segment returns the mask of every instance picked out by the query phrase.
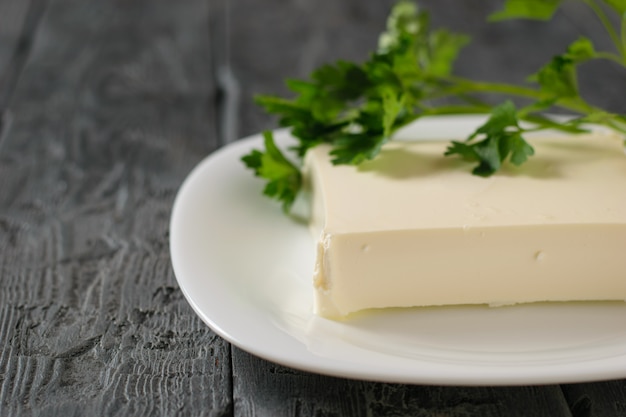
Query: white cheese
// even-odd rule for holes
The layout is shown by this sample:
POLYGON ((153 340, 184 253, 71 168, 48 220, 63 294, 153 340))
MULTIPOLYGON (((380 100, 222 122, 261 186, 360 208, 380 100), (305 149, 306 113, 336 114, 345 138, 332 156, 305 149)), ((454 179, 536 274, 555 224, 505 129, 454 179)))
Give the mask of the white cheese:
POLYGON ((318 242, 317 256, 314 274, 315 312, 323 317, 340 318, 360 310, 373 308, 473 304, 497 305, 546 301, 600 300, 626 300, 626 160, 620 139, 607 133, 581 136, 536 138, 532 142, 537 154, 521 167, 508 167, 488 179, 470 175, 468 162, 442 156, 447 143, 441 141, 421 142, 395 141, 387 145, 376 159, 358 166, 332 166, 326 145, 308 151, 306 169, 313 195, 311 230, 318 242))

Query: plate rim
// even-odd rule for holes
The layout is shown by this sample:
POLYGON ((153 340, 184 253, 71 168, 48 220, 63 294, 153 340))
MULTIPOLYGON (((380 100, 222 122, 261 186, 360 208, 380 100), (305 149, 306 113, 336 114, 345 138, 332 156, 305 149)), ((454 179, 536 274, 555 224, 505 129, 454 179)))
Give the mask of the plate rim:
MULTIPOLYGON (((618 379, 626 377, 626 353, 618 357, 620 366, 615 366, 615 360, 600 359, 596 361, 589 361, 582 369, 568 369, 570 364, 566 367, 526 368, 521 366, 512 374, 505 372, 510 370, 510 364, 501 369, 495 364, 477 368, 474 363, 467 366, 454 365, 452 373, 411 375, 394 368, 382 373, 367 371, 333 358, 316 357, 310 351, 307 358, 306 346, 282 329, 275 329, 274 335, 281 334, 289 349, 296 349, 288 355, 262 346, 252 344, 237 335, 223 322, 204 308, 185 274, 186 267, 179 253, 181 235, 179 230, 186 207, 190 200, 190 195, 204 178, 203 174, 219 161, 225 161, 241 155, 255 145, 261 145, 262 134, 254 134, 234 142, 216 150, 200 161, 189 173, 181 185, 174 200, 170 220, 170 257, 175 276, 182 293, 194 311, 216 334, 239 348, 252 354, 275 363, 304 371, 338 377, 381 382, 420 384, 485 386, 486 385, 518 385, 586 382, 610 379, 618 379), (492 371, 477 378, 476 370, 492 371), (596 367, 590 366, 589 362, 598 362, 596 367)), ((447 123, 477 124, 487 116, 447 116, 439 117, 431 123, 440 123, 443 118, 447 123)), ((287 130, 281 129, 277 131, 277 141, 289 140, 287 130)), ((439 366, 435 367, 448 370, 450 366, 439 366)), ((281 211, 277 204, 274 209, 281 211)))

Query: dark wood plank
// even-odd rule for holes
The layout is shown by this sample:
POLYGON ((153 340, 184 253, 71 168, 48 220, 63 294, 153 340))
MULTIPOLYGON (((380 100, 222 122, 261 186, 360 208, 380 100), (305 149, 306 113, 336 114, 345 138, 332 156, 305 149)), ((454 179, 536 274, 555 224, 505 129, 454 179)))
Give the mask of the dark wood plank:
POLYGON ((524 416, 547 417, 570 416, 568 406, 558 386, 495 387, 453 387, 406 385, 370 382, 328 377, 298 371, 273 364, 234 348, 233 352, 235 415, 240 416, 382 416, 476 416, 484 417, 495 416, 520 417, 524 416))
POLYGON ((562 386, 565 397, 571 409, 574 417, 621 417, 626 416, 626 380, 619 380, 617 381, 609 381, 586 384, 570 384, 562 386))
POLYGON ((28 55, 36 27, 45 8, 46 0, 0 0, 0 114, 4 113, 24 63, 28 55))
POLYGON ((0 341, 0 415, 228 415, 231 409, 230 348, 194 315, 178 288, 170 266, 168 232, 170 211, 178 186, 191 168, 216 146, 208 22, 208 6, 205 0, 149 0, 115 1, 56 0, 49 3, 12 101, 13 122, 0 144, 0 341))
POLYGON ((7 69, 11 62, 19 40, 22 35, 23 26, 27 13, 29 7, 31 3, 29 0, 24 1, 20 0, 0 0, 0 75, 1 85, 6 84, 5 77, 7 69))

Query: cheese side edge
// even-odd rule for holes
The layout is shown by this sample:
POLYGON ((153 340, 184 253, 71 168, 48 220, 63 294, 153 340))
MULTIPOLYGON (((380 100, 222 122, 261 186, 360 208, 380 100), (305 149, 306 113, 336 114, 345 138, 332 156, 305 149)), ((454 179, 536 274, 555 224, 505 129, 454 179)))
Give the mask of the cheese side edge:
MULTIPOLYGON (((414 226, 414 219, 407 220, 408 228, 398 228, 398 218, 393 219, 394 228, 369 227, 363 215, 359 220, 329 221, 329 217, 349 217, 354 210, 361 210, 359 197, 377 192, 376 187, 396 186, 397 178, 390 177, 365 190, 363 173, 353 167, 329 168, 327 150, 323 146, 306 156, 306 171, 311 183, 313 198, 311 230, 318 242, 314 280, 314 312, 323 317, 338 319, 360 310, 375 308, 475 304, 501 305, 549 301, 626 300, 626 258, 621 254, 626 246, 626 193, 615 193, 626 186, 626 160, 612 159, 609 170, 600 174, 617 183, 599 192, 606 194, 605 209, 580 209, 581 219, 570 213, 561 221, 554 214, 560 203, 559 198, 536 202, 528 220, 523 213, 495 215, 471 222, 472 216, 482 208, 467 204, 460 213, 441 211, 458 219, 446 225, 446 219, 431 221, 432 226, 414 226), (344 200, 339 208, 329 200, 341 192, 344 200), (341 181, 356 186, 356 190, 334 186, 341 181), (347 208, 350 194, 356 201, 347 208), (538 213, 549 213, 545 218, 539 218, 538 213)), ((436 196, 442 185, 436 176, 421 171, 415 178, 403 178, 401 187, 411 187, 414 181, 428 184, 415 199, 414 215, 419 216, 420 198, 436 196)), ((374 212, 377 224, 386 213, 385 204, 411 203, 410 199, 387 197, 380 199, 380 207, 366 207, 374 212)), ((477 196, 486 198, 493 207, 500 207, 494 201, 500 182, 486 187, 494 190, 491 196, 482 188, 461 197, 463 203, 477 196)), ((546 184, 558 193, 560 184, 566 189, 569 173, 565 169, 562 177, 540 178, 530 184, 546 184)), ((530 183, 516 180, 521 173, 509 173, 495 180, 524 190, 530 183)), ((604 138, 599 147, 607 146, 611 155, 611 138, 604 138)), ((553 162, 560 150, 556 149, 546 156, 553 162)), ((581 190, 599 188, 590 183, 581 185, 581 190)), ((573 170, 576 181, 585 181, 586 171, 578 179, 573 170)), ((565 199, 562 210, 570 210, 565 199)), ((436 211, 436 202, 429 210, 436 211)))

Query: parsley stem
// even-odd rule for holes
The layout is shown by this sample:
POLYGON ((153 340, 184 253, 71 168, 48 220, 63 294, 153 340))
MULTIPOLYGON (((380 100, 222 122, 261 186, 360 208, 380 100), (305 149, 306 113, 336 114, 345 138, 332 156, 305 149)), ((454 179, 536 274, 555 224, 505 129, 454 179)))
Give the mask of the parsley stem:
MULTIPOLYGON (((621 33, 621 41, 623 50, 626 51, 626 12, 622 15, 621 20, 621 29, 620 27, 621 33)), ((625 66, 626 64, 626 58, 624 64, 625 66)))
POLYGON ((613 53, 599 51, 601 52, 597 52, 594 54, 594 58, 597 58, 609 60, 616 63, 620 65, 624 65, 622 58, 617 55, 613 53))
POLYGON ((583 0, 594 12, 601 22, 615 45, 622 59, 619 61, 623 64, 626 64, 626 47, 623 42, 623 40, 617 33, 610 20, 609 20, 601 6, 597 4, 594 0, 583 0))
MULTIPOLYGON (((510 84, 472 81, 461 77, 449 76, 445 79, 454 85, 446 88, 442 88, 437 94, 433 94, 432 98, 439 98, 449 96, 456 96, 469 93, 492 93, 540 100, 549 99, 550 96, 539 90, 510 84)), ((561 98, 554 105, 563 109, 583 114, 587 114, 602 110, 592 106, 587 103, 580 97, 575 97, 571 98, 561 98)))
POLYGON ((483 82, 470 80, 461 77, 449 76, 445 79, 453 84, 451 87, 441 89, 439 94, 442 96, 456 95, 468 93, 492 93, 512 95, 520 97, 539 99, 544 98, 544 94, 538 90, 510 84, 500 83, 483 82))
POLYGON ((424 116, 448 115, 467 114, 485 114, 490 112, 491 106, 483 105, 485 106, 473 106, 451 105, 446 106, 431 107, 423 108, 421 114, 424 116))

